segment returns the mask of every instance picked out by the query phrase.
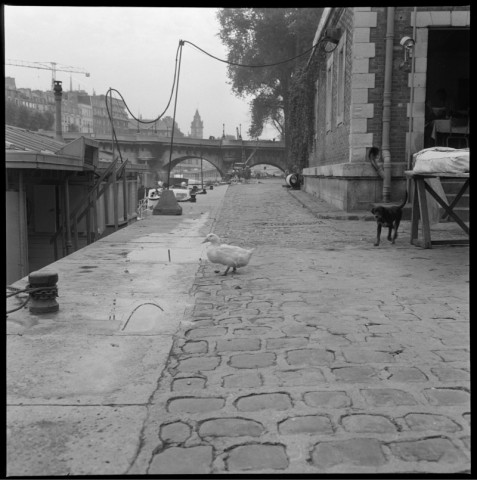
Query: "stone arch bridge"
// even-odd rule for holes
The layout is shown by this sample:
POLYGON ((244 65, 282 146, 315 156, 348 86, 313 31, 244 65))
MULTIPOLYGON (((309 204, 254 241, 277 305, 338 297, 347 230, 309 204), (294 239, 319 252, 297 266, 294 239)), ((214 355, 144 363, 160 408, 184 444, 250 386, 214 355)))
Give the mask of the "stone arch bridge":
MULTIPOLYGON (((200 139, 185 137, 174 138, 172 149, 171 170, 185 159, 202 158, 212 164, 223 177, 233 167, 234 163, 245 163, 250 167, 261 164, 267 164, 278 168, 285 172, 288 167, 286 162, 284 142, 267 140, 257 141, 218 139, 200 139)), ((168 170, 171 148, 171 141, 170 137, 134 134, 135 135, 118 135, 117 139, 121 150, 121 156, 133 162, 147 164, 151 172, 164 172, 168 170)), ((94 139, 100 143, 100 149, 111 150, 111 135, 95 135, 94 139)), ((64 134, 65 139, 69 134, 64 134)))

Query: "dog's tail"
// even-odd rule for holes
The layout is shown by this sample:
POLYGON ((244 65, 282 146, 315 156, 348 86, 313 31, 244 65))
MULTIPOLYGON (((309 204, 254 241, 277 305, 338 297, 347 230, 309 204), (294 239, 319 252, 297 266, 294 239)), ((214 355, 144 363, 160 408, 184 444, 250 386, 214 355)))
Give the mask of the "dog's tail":
POLYGON ((399 208, 403 208, 406 205, 408 197, 408 191, 406 190, 405 194, 405 198, 402 204, 399 205, 399 208))

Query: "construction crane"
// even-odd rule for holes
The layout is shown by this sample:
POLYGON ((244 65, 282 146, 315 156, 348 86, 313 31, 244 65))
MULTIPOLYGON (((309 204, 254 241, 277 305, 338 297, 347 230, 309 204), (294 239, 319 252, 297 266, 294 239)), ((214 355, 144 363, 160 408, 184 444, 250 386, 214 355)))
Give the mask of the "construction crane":
MULTIPOLYGON (((9 65, 23 67, 40 69, 51 70, 52 72, 52 84, 53 86, 56 79, 56 72, 59 71, 66 72, 83 74, 87 77, 90 77, 90 73, 83 69, 70 66, 61 65, 55 62, 31 62, 19 60, 6 60, 4 65, 9 65)), ((71 76, 70 79, 71 82, 71 76)))

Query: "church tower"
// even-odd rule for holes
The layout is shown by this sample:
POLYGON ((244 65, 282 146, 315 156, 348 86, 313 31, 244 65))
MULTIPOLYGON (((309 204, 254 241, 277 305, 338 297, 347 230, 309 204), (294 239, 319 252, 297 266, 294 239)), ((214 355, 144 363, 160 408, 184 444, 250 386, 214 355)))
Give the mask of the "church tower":
POLYGON ((202 121, 198 111, 197 108, 193 120, 191 124, 191 130, 190 137, 194 138, 198 138, 202 139, 203 137, 203 121, 202 121))

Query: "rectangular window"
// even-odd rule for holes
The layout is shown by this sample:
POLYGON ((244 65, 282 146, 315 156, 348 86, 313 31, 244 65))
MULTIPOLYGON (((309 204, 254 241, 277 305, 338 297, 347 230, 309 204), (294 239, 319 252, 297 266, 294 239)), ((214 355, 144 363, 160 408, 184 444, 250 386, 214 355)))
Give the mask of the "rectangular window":
POLYGON ((336 121, 337 125, 343 123, 344 111, 344 103, 345 81, 346 53, 346 33, 341 38, 339 43, 337 47, 337 87, 336 110, 336 121))
POLYGON ((332 113, 332 107, 333 103, 332 101, 333 87, 332 89, 333 83, 333 54, 327 59, 326 82, 326 132, 331 131, 332 113))

